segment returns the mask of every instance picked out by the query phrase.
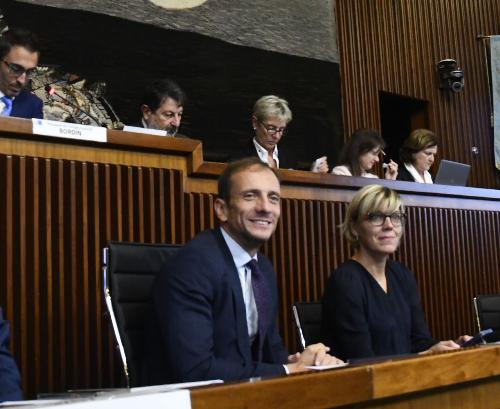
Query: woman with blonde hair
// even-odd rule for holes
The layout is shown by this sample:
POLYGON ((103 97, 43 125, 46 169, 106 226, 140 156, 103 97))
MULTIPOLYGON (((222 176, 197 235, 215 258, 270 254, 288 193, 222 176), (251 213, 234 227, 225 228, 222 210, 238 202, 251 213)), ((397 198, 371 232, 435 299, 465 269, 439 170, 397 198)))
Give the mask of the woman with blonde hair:
POLYGON ((405 208, 397 192, 381 185, 368 185, 359 190, 348 207, 344 222, 341 227, 344 235, 354 248, 354 254, 351 259, 339 266, 328 279, 323 299, 323 327, 326 344, 333 347, 334 354, 344 360, 380 356, 460 349, 459 343, 469 340, 470 336, 461 336, 457 342, 451 340, 438 342, 433 339, 426 324, 414 276, 406 267, 390 258, 398 248, 403 234, 406 217, 405 208))

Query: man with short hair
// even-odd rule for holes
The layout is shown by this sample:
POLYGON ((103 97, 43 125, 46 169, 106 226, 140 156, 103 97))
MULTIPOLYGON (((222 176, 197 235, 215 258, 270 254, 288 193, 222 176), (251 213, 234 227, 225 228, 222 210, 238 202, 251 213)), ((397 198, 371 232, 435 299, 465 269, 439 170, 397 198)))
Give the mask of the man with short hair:
POLYGON ((0 402, 7 401, 22 400, 21 382, 19 372, 16 364, 9 350, 9 326, 7 321, 3 320, 2 310, 0 307, 0 402))
POLYGON ((258 251, 274 232, 280 215, 280 184, 277 174, 268 165, 253 157, 229 164, 219 179, 219 193, 214 205, 220 228, 202 232, 184 246, 157 278, 153 292, 153 319, 146 338, 146 353, 148 357, 149 384, 220 379, 227 381, 263 376, 274 376, 305 370, 306 365, 332 364, 342 362, 326 353, 330 350, 322 344, 311 345, 301 352, 290 356, 284 348, 275 323, 278 297, 274 270, 269 260, 258 251))
POLYGON ((35 35, 27 30, 19 28, 12 28, 0 36, 0 115, 25 118, 43 118, 43 102, 25 88, 29 85, 30 79, 35 75, 39 57, 39 48, 38 41, 35 35))
POLYGON ((141 123, 136 126, 150 129, 154 129, 166 131, 167 136, 175 136, 180 126, 186 97, 184 92, 177 83, 169 79, 161 79, 153 82, 148 86, 142 99, 140 107, 142 115, 141 123))

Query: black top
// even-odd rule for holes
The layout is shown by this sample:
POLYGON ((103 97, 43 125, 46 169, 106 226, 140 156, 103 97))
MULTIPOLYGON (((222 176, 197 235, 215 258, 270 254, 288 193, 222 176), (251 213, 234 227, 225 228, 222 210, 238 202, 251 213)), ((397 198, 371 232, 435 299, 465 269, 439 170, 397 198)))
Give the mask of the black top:
MULTIPOLYGON (((278 147, 279 169, 295 169, 306 170, 296 159, 294 153, 287 150, 283 144, 279 144, 278 147)), ((241 147, 237 154, 231 156, 230 161, 232 161, 254 156, 259 157, 254 143, 253 142, 253 138, 251 138, 248 143, 241 147)))
POLYGON ((415 182, 416 180, 406 168, 404 165, 405 164, 399 164, 398 168, 398 172, 396 180, 412 182, 415 182))
POLYGON ((399 263, 389 260, 386 266, 387 294, 368 271, 360 263, 350 260, 340 266, 328 279, 323 300, 323 328, 326 345, 333 347, 333 354, 343 359, 350 359, 411 353, 424 351, 436 343, 431 337, 423 315, 416 282, 411 272, 399 263))

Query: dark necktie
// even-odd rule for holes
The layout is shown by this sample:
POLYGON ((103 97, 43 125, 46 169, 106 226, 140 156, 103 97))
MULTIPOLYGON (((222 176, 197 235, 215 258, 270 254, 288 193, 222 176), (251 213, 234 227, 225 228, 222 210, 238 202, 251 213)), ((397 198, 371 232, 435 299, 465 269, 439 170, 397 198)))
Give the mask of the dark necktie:
POLYGON ((10 98, 6 96, 4 96, 0 98, 0 100, 4 103, 4 107, 1 113, 2 116, 10 116, 12 109, 12 104, 13 100, 10 98))
POLYGON ((252 259, 247 264, 252 274, 252 287, 258 315, 258 361, 261 358, 264 335, 270 322, 271 307, 269 289, 263 273, 260 269, 256 260, 252 259))

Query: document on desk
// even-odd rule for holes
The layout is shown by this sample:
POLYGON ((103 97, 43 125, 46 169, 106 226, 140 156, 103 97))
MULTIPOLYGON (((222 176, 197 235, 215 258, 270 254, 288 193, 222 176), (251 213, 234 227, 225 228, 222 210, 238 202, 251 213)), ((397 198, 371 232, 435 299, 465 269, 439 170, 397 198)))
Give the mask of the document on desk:
POLYGON ((215 384, 223 383, 223 380, 217 379, 215 380, 200 381, 194 382, 189 382, 172 384, 156 385, 152 386, 138 387, 130 388, 131 393, 142 393, 165 392, 173 390, 190 388, 215 384))
POLYGON ((33 407, 47 409, 61 409, 67 407, 71 409, 135 409, 140 407, 144 407, 150 409, 163 409, 167 408, 186 409, 191 409, 190 393, 189 390, 180 389, 175 391, 155 393, 140 393, 136 394, 132 393, 108 394, 93 398, 79 399, 71 400, 65 399, 56 402, 52 401, 46 405, 43 400, 35 401, 30 401, 30 405, 23 404, 23 401, 17 402, 4 402, 0 407, 16 407, 23 406, 24 408, 33 407))
POLYGON ((307 366, 306 367, 307 369, 320 371, 323 370, 331 369, 335 368, 339 368, 347 366, 349 364, 346 362, 343 363, 330 365, 307 366))

